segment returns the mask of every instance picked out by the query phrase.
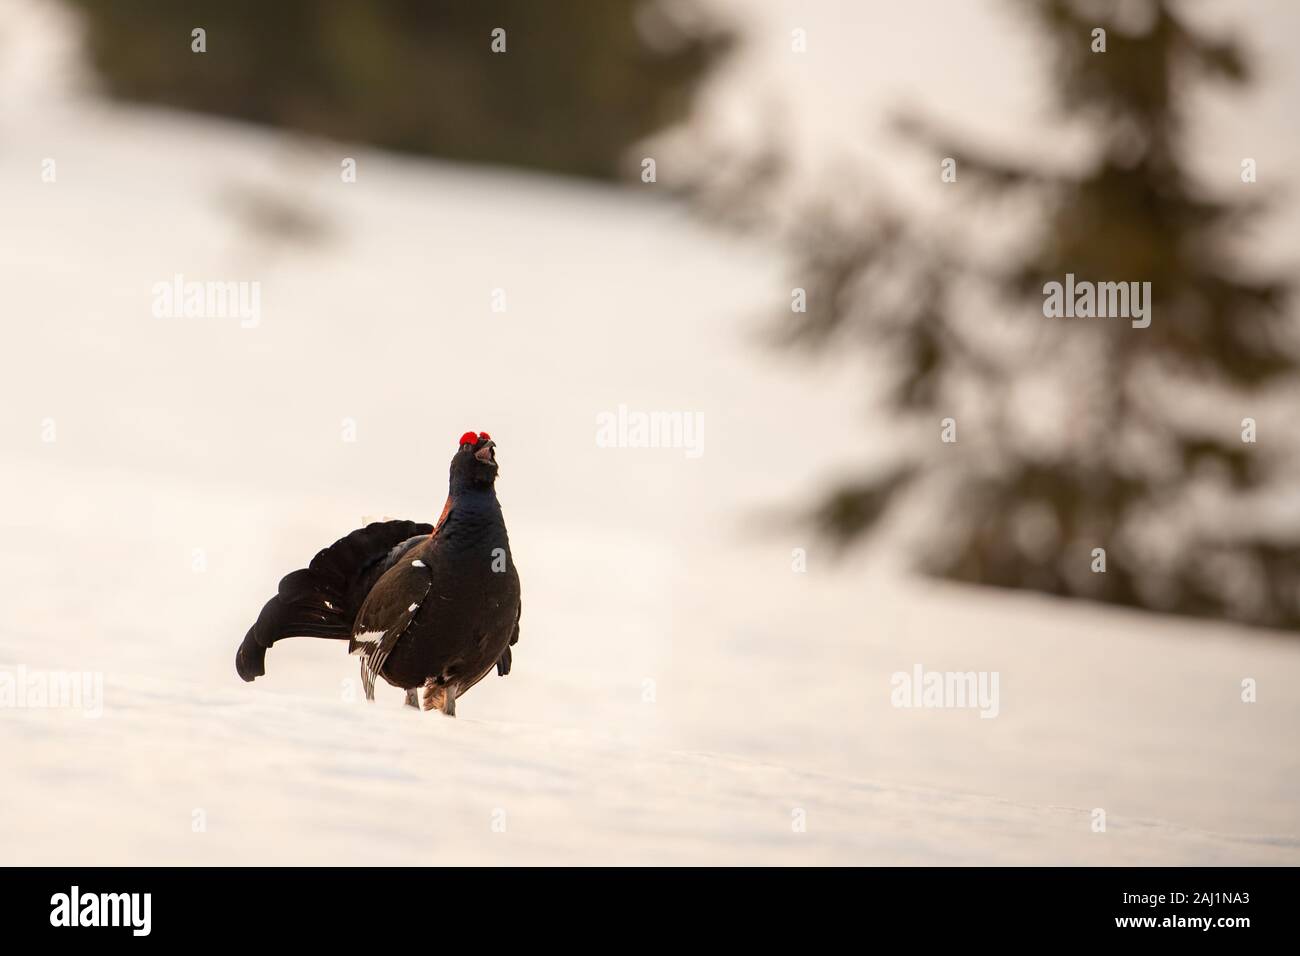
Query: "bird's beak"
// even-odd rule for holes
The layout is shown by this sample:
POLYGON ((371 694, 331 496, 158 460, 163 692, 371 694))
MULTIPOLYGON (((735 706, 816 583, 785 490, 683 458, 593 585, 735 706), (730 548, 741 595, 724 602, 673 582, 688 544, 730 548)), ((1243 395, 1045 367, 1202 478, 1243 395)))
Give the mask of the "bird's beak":
POLYGON ((495 463, 495 455, 494 451, 495 445, 495 441, 489 440, 481 448, 475 451, 474 457, 481 462, 488 463, 495 463))

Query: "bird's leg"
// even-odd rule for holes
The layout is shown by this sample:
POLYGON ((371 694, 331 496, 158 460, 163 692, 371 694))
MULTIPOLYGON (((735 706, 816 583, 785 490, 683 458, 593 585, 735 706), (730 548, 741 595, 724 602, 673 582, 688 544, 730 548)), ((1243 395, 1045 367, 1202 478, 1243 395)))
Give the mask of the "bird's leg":
POLYGON ((449 685, 440 684, 437 678, 429 677, 423 686, 422 703, 422 709, 427 711, 436 710, 454 717, 454 697, 451 693, 451 689, 449 685), (452 695, 452 701, 449 708, 448 699, 452 695))
POLYGON ((439 710, 447 716, 455 717, 456 684, 439 684, 436 678, 428 678, 423 689, 423 710, 439 710))
POLYGON ((415 688, 406 690, 405 706, 413 707, 418 710, 421 709, 418 692, 415 688))

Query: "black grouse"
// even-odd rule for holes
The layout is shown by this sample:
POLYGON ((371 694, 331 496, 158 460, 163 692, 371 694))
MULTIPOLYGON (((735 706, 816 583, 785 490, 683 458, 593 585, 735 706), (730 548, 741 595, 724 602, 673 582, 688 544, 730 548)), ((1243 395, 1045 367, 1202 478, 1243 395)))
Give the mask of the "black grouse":
POLYGON ((238 648, 235 664, 240 677, 248 682, 265 673, 265 650, 280 639, 298 636, 348 640, 350 653, 359 655, 366 699, 373 700, 376 675, 407 691, 406 704, 454 716, 456 699, 495 668, 500 676, 510 672, 512 647, 519 638, 520 587, 495 486, 498 470, 494 443, 486 433, 465 432, 451 461, 448 498, 436 525, 404 521, 375 522, 348 535, 317 554, 308 567, 285 576, 238 648))

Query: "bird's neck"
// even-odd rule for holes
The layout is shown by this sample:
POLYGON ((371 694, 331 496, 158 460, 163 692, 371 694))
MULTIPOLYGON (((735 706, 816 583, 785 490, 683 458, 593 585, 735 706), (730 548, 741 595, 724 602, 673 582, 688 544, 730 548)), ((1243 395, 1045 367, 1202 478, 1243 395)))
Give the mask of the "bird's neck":
POLYGON ((448 497, 438 524, 440 525, 449 520, 463 520, 472 518, 480 521, 486 517, 500 516, 501 511, 494 487, 489 485, 472 485, 450 488, 448 497))
POLYGON ((438 542, 440 546, 456 548, 475 547, 484 542, 489 542, 494 547, 508 547, 503 513, 493 488, 487 486, 482 488, 464 489, 450 493, 443 515, 429 541, 438 542))
POLYGON ((463 504, 473 507, 496 501, 496 494, 494 485, 477 483, 454 483, 449 486, 448 501, 453 504, 463 504))

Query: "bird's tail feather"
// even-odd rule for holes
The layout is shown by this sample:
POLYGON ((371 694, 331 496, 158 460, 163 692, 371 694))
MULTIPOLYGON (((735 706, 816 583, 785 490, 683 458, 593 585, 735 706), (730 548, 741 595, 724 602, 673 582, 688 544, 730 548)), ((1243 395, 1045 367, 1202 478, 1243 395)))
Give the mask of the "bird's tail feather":
POLYGON ((375 522, 346 536, 318 553, 306 568, 291 572, 280 581, 277 594, 268 600, 237 651, 236 670, 243 680, 250 681, 264 674, 266 650, 280 639, 299 636, 344 640, 349 639, 360 604, 392 551, 408 539, 431 533, 432 525, 408 521, 375 522))

